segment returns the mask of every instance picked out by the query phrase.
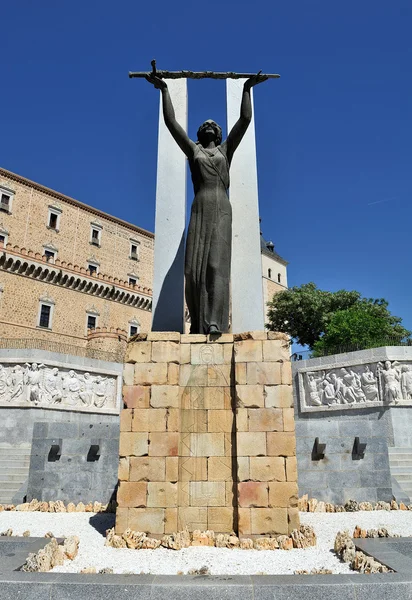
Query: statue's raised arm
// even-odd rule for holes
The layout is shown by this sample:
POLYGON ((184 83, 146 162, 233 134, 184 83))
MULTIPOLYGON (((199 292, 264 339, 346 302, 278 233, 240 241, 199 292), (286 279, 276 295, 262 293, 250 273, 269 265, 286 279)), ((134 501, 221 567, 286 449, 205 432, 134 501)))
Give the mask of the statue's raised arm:
POLYGON ((195 146, 195 143, 189 138, 184 130, 175 118, 175 113, 168 89, 167 83, 162 79, 153 74, 148 74, 146 78, 148 82, 161 91, 162 97, 163 114, 165 123, 171 134, 181 149, 188 158, 192 158, 195 146))
POLYGON ((246 132, 252 118, 252 106, 250 94, 250 91, 252 87, 267 80, 269 78, 265 75, 261 75, 260 73, 246 80, 244 84, 243 92, 240 111, 240 117, 233 127, 228 136, 226 141, 221 145, 226 147, 227 157, 230 165, 234 153, 246 132))

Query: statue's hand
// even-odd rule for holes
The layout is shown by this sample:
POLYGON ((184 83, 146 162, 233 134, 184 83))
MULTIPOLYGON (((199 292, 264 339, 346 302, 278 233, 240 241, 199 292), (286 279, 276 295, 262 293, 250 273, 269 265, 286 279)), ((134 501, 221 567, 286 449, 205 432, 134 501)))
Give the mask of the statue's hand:
POLYGON ((146 75, 146 77, 147 81, 153 85, 157 89, 164 90, 162 89, 167 89, 167 83, 162 79, 156 76, 151 73, 151 74, 146 75))
POLYGON ((244 85, 244 88, 249 90, 254 86, 267 80, 268 78, 266 75, 262 75, 260 70, 257 74, 247 79, 244 85))

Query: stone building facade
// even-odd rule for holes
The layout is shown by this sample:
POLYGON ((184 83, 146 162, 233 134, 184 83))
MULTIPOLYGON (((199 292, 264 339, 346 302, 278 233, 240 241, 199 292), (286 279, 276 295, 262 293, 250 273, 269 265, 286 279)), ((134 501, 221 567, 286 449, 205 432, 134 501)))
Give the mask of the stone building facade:
MULTIPOLYGON (((39 339, 79 346, 87 346, 87 329, 122 329, 129 335, 151 329, 154 234, 11 172, 0 168, 0 285, 0 338, 39 339)), ((261 238, 264 305, 274 294, 287 286, 286 263, 274 250, 273 244, 261 238)))

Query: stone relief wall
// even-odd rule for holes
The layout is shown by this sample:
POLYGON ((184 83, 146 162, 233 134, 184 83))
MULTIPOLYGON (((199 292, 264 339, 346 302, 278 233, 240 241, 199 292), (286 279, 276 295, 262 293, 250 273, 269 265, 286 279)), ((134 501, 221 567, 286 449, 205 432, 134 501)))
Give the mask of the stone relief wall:
POLYGON ((405 406, 412 405, 412 362, 385 360, 387 361, 355 365, 337 366, 333 368, 305 369, 299 370, 299 394, 301 411, 306 412, 349 409, 373 406, 395 405, 400 403, 405 406))
POLYGON ((102 374, 83 370, 58 367, 53 365, 24 362, 14 363, 0 363, 0 406, 21 407, 35 407, 59 409, 112 412, 117 408, 117 377, 113 375, 102 374))

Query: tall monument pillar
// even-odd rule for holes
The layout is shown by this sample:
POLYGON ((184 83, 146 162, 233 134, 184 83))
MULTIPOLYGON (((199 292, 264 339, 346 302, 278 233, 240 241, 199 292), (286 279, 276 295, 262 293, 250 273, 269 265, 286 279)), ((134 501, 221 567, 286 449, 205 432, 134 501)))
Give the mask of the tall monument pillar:
MULTIPOLYGON (((237 333, 264 329, 262 269, 261 262, 259 216, 255 133, 254 110, 252 120, 246 133, 233 158, 230 173, 230 193, 232 208, 232 260, 231 267, 232 325, 232 332, 237 333)), ((227 128, 229 132, 239 117, 243 86, 245 79, 227 79, 227 128)), ((251 99, 253 108, 253 90, 251 90, 251 99)))
MULTIPOLYGON (((157 173, 155 227, 154 269, 152 321, 152 331, 171 331, 184 332, 184 262, 186 203, 186 158, 172 137, 164 122, 162 111, 162 99, 160 94, 157 173)), ((169 79, 167 83, 175 111, 177 121, 187 132, 187 79, 169 79)))

